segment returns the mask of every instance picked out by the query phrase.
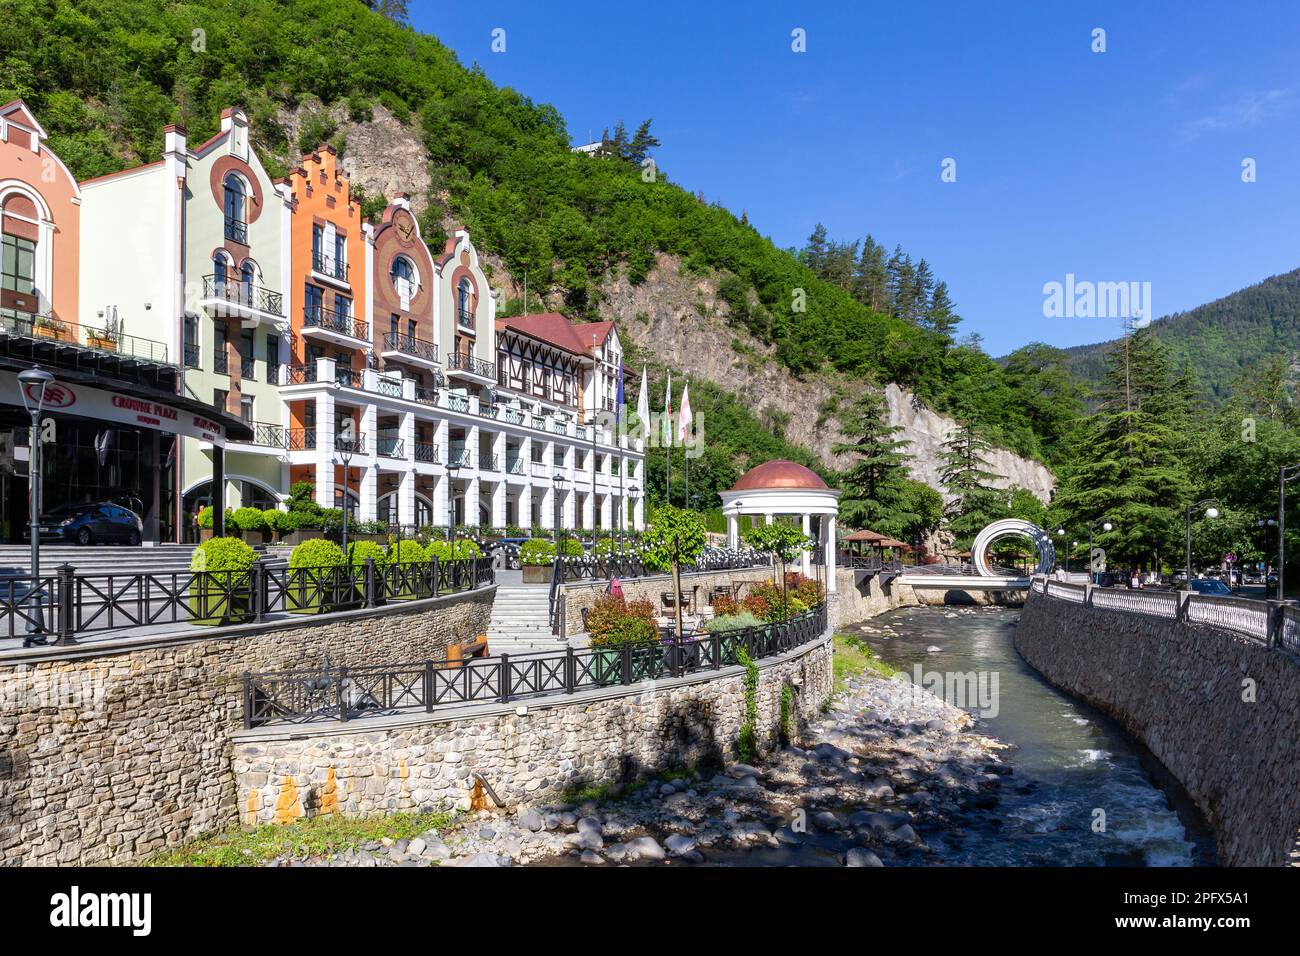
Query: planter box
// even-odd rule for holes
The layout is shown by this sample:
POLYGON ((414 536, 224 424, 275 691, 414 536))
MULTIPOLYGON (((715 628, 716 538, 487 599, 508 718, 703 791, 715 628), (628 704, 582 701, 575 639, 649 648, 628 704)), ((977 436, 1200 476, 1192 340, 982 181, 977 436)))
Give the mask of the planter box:
POLYGON ((541 584, 550 583, 553 573, 551 565, 544 565, 540 566, 532 565, 526 565, 522 567, 522 579, 524 583, 531 584, 541 584))
POLYGON ((259 530, 257 531, 246 531, 240 532, 240 536, 245 543, 251 546, 255 547, 263 545, 266 539, 264 531, 259 530))
POLYGON ((368 541, 378 543, 386 546, 388 543, 388 533, 363 533, 365 534, 354 533, 349 529, 348 538, 349 542, 368 541))
POLYGON ((33 325, 33 333, 35 336, 47 338, 55 340, 64 340, 67 336, 66 329, 60 327, 33 325))
POLYGON ((280 544, 295 546, 308 540, 326 537, 320 529, 296 529, 294 530, 282 533, 279 539, 280 544))
POLYGON ((92 334, 88 334, 87 339, 88 346, 92 348, 108 351, 117 351, 118 346, 116 340, 109 338, 102 338, 92 334))

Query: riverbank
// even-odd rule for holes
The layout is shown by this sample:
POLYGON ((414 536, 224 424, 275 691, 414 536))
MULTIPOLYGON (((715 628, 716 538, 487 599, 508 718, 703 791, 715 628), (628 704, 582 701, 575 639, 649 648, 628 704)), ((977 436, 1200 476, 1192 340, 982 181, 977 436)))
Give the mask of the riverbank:
POLYGON ((618 788, 574 794, 565 802, 503 812, 471 814, 413 836, 372 839, 331 852, 302 849, 269 859, 270 865, 427 866, 668 864, 850 866, 943 864, 947 861, 929 845, 935 835, 958 827, 973 808, 992 806, 1011 769, 1000 756, 1001 745, 974 732, 972 716, 900 678, 887 679, 871 671, 870 655, 852 641, 837 640, 841 664, 838 693, 823 712, 806 726, 795 743, 766 755, 759 764, 690 769, 618 788))

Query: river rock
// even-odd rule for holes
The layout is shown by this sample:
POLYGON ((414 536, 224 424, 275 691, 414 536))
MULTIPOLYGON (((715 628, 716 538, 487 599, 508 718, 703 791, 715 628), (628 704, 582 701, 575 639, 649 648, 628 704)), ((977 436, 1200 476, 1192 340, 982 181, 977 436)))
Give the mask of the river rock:
POLYGON ((669 854, 676 857, 688 855, 696 846, 696 841, 693 837, 682 834, 673 834, 666 839, 664 844, 669 854))
POLYGON ((875 853, 865 848, 852 848, 845 854, 845 867, 883 867, 883 863, 875 853))

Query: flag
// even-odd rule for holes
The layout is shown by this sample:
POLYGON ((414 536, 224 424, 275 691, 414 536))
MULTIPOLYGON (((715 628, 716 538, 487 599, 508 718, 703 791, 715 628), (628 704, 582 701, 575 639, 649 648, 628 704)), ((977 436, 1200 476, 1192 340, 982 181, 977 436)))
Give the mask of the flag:
POLYGON ((647 366, 643 365, 643 376, 637 406, 637 414, 644 437, 649 440, 650 416, 648 390, 647 366))
POLYGON ((678 438, 681 444, 686 445, 689 434, 692 416, 691 406, 689 400, 689 383, 684 388, 679 417, 678 432, 678 438))
POLYGON ((665 396, 664 415, 662 425, 662 442, 665 448, 672 446, 672 416, 671 393, 671 372, 669 372, 667 379, 665 396))

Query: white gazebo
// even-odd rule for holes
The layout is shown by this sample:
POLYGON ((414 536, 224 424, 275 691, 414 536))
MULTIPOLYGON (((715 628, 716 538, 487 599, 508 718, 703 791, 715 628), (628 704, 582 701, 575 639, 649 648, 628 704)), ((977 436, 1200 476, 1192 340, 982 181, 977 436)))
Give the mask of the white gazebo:
MULTIPOLYGON (((828 592, 835 592, 836 548, 836 520, 840 492, 831 488, 813 471, 790 460, 773 460, 757 466, 744 474, 730 490, 721 493, 723 512, 727 519, 728 546, 740 547, 740 529, 742 520, 755 521, 760 517, 769 525, 779 516, 791 515, 800 518, 803 533, 815 540, 825 555, 828 592)), ((802 557, 802 572, 811 575, 811 555, 806 550, 802 557)))

